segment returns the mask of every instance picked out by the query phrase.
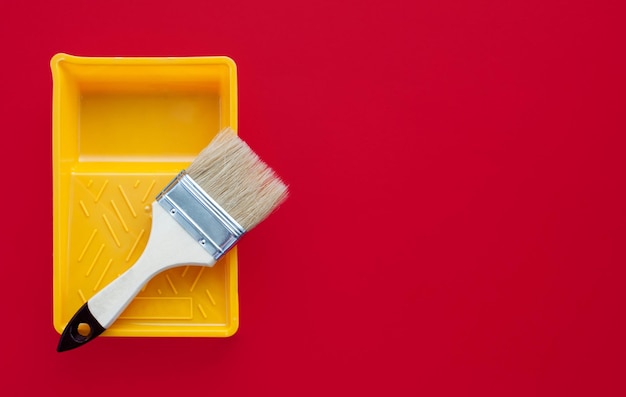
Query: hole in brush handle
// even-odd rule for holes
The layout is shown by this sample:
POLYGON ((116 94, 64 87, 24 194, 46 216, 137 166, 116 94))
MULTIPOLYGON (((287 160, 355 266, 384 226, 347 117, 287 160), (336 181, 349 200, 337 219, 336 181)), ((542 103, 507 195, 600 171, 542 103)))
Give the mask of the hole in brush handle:
POLYGON ((74 315, 63 331, 57 349, 58 352, 70 350, 83 345, 98 336, 106 330, 95 318, 89 309, 88 303, 85 303, 74 315))

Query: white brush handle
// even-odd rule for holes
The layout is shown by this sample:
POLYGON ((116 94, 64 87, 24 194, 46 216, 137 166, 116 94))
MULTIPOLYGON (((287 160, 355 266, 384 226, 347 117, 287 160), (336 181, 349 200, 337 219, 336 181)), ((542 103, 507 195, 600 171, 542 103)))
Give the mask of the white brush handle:
POLYGON ((152 207, 153 216, 150 237, 144 252, 134 265, 88 300, 87 304, 92 315, 106 330, 118 317, 148 281, 156 274, 169 268, 185 264, 193 264, 211 266, 215 265, 215 259, 192 237, 185 231, 171 215, 156 202, 153 202, 152 207))

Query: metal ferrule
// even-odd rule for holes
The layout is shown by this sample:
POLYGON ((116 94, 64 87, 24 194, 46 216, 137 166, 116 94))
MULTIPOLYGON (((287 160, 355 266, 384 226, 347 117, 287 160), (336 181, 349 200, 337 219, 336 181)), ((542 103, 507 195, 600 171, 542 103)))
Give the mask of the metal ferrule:
POLYGON ((217 260, 232 247, 246 231, 183 170, 155 199, 187 232, 217 260))

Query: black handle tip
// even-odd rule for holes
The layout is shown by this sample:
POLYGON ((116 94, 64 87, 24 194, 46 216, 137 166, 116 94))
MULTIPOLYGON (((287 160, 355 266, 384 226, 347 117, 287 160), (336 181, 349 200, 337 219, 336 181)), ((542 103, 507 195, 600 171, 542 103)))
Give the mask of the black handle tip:
POLYGON ((73 349, 83 345, 101 334, 105 330, 92 314, 89 309, 86 302, 75 314, 65 328, 62 334, 57 348, 57 352, 61 352, 73 349))

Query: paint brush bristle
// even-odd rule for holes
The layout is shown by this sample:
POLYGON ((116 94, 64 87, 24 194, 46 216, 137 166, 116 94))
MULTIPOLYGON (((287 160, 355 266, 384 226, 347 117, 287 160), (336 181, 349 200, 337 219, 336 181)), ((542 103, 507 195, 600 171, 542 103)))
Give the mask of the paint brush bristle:
POLYGON ((233 218, 247 231, 251 229, 263 220, 287 198, 287 187, 271 168, 267 166, 251 148, 234 133, 230 128, 226 128, 217 135, 211 142, 197 157, 187 169, 188 175, 233 218))

